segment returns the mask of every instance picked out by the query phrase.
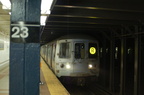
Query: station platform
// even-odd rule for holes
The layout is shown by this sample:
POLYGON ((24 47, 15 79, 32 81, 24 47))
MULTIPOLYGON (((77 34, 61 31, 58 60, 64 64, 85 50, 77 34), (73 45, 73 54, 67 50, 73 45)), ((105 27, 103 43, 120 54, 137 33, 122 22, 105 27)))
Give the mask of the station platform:
POLYGON ((41 84, 40 87, 40 95, 71 95, 69 93, 65 88, 60 82, 50 69, 49 69, 47 65, 41 57, 41 82, 45 83, 43 84, 41 84))
MULTIPOLYGON (((40 84, 40 94, 38 95, 70 95, 68 91, 65 88, 60 82, 57 78, 49 68, 42 58, 41 57, 41 62, 40 75, 40 79, 43 84, 40 84)), ((0 69, 0 95, 9 95, 9 61, 6 62, 4 67, 1 66, 3 64, 0 64, 0 67, 3 67, 1 68, 0 69)))
POLYGON ((5 62, 0 63, 0 95, 9 95, 9 61, 5 61, 5 62))

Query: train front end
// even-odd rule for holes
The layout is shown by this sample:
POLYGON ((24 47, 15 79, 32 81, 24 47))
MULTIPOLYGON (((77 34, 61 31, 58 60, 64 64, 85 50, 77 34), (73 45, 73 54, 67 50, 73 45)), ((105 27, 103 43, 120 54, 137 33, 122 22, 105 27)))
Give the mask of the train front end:
POLYGON ((64 79, 64 81, 73 83, 72 82, 72 81, 76 82, 76 83, 81 85, 86 82, 97 79, 99 75, 99 66, 100 62, 99 61, 99 57, 98 42, 94 40, 76 39, 72 39, 74 40, 63 40, 59 41, 59 46, 56 48, 60 48, 57 50, 59 50, 57 54, 57 60, 56 65, 57 63, 56 72, 57 76, 58 76, 64 79))

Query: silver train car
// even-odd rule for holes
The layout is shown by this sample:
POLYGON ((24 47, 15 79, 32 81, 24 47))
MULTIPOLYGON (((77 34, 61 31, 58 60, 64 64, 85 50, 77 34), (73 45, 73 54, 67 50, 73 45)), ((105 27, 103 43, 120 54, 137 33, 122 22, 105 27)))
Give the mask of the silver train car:
POLYGON ((41 47, 41 55, 51 69, 58 78, 62 78, 66 81, 70 81, 70 79, 77 82, 77 84, 85 84, 87 80, 88 81, 95 80, 97 77, 98 79, 100 69, 99 67, 100 63, 99 56, 99 48, 98 41, 91 37, 84 35, 66 35, 46 44, 42 46, 41 47))

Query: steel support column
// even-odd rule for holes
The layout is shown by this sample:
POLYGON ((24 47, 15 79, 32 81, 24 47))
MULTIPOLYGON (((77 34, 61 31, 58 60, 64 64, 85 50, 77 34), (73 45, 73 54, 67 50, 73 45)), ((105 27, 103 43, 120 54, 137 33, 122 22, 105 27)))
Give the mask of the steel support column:
POLYGON ((40 39, 39 35, 40 25, 40 8, 41 0, 11 0, 12 5, 11 18, 11 26, 10 45, 10 84, 9 95, 39 95, 39 85, 40 77, 39 79, 40 74, 39 70, 40 54, 40 42, 39 44, 40 39))
MULTIPOLYGON (((124 93, 125 86, 125 70, 126 56, 126 39, 124 36, 121 40, 121 66, 120 79, 120 95, 126 95, 124 94, 125 92, 124 93)), ((124 32, 123 29, 122 32, 124 32)))
POLYGON ((115 43, 114 33, 113 32, 115 31, 111 32, 111 36, 110 45, 110 89, 113 93, 114 89, 114 56, 115 49, 115 45, 114 41, 115 43))
POLYGON ((103 76, 99 76, 102 78, 100 80, 102 85, 105 87, 106 87, 106 61, 107 63, 106 58, 106 40, 105 36, 102 36, 102 40, 103 38, 102 43, 101 48, 102 46, 101 50, 102 48, 101 53, 102 51, 101 58, 101 65, 100 63, 101 69, 101 75, 103 76))
MULTIPOLYGON (((138 89, 139 85, 138 87, 139 78, 138 80, 139 74, 139 63, 140 59, 139 61, 140 53, 140 45, 141 41, 139 35, 136 35, 135 38, 135 53, 134 66, 134 95, 139 95, 138 92, 139 87, 138 89)), ((138 26, 135 26, 135 32, 138 33, 138 26)))

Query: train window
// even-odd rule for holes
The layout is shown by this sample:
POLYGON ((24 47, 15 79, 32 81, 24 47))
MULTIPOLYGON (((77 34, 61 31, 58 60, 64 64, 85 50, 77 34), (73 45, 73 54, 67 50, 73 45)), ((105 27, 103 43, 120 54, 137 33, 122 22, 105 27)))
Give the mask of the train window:
POLYGON ((89 43, 89 51, 88 55, 89 53, 89 58, 96 58, 97 54, 97 44, 95 43, 89 43))
POLYGON ((84 43, 76 43, 75 46, 75 58, 78 58, 76 59, 81 58, 83 58, 81 59, 85 58, 85 47, 84 43))
POLYGON ((61 43, 60 46, 60 51, 59 54, 60 52, 59 57, 62 58, 70 58, 70 43, 61 43))

